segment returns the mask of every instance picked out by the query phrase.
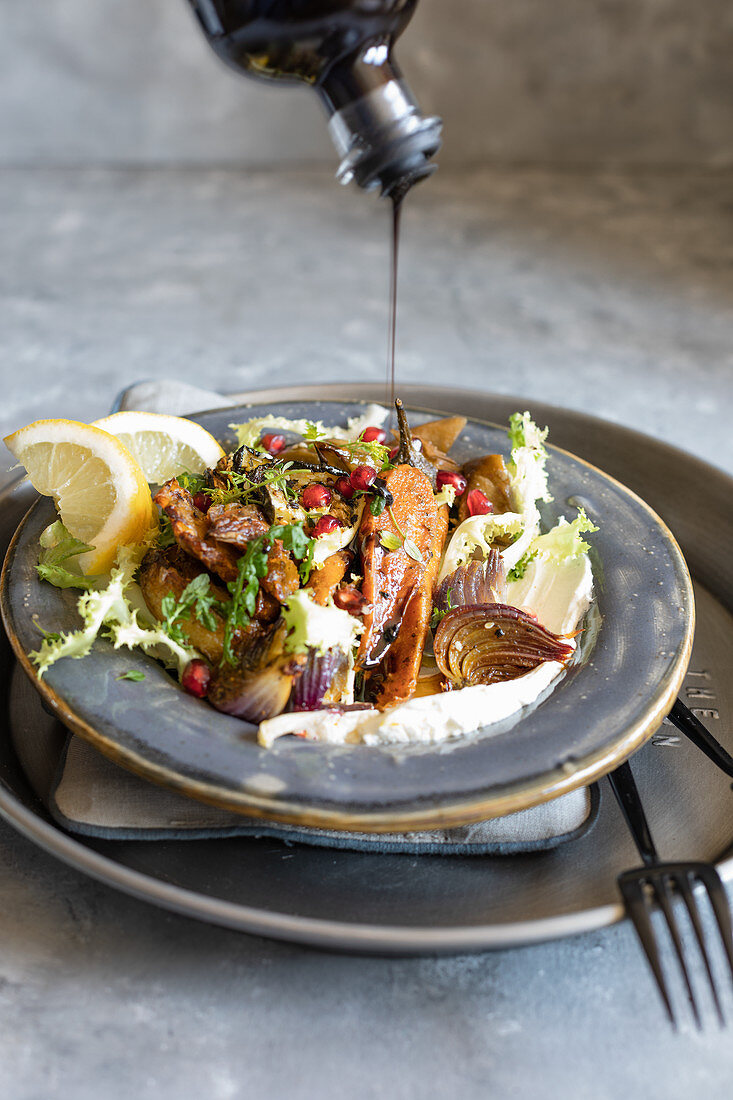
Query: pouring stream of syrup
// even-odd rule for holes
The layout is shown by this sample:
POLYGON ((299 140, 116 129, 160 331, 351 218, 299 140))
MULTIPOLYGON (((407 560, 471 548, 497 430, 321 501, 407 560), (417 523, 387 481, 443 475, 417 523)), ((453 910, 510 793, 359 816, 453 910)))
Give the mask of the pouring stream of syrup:
POLYGON ((397 304, 397 287, 399 240, 403 194, 393 198, 392 211, 392 228, 390 282, 390 299, 386 390, 386 402, 390 412, 389 426, 391 427, 395 398, 395 359, 397 304))

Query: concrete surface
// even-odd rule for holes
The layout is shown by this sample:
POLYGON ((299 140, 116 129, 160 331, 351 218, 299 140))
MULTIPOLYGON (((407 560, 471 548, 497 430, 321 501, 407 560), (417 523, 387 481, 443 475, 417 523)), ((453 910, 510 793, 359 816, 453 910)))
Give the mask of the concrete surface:
MULTIPOLYGON (((677 1037, 669 1031, 628 925, 568 941, 482 956, 415 960, 382 960, 329 956, 201 925, 124 897, 63 866, 0 822, 0 1095, 17 1100, 128 1100, 228 1100, 241 1097, 296 1100, 539 1097, 728 1100, 733 1064, 729 1037, 712 1022, 701 1036, 686 1023, 677 1037)), ((4 432, 42 415, 93 418, 107 409, 117 391, 135 379, 174 376, 193 383, 236 390, 261 383, 383 378, 386 353, 387 211, 360 195, 338 190, 325 171, 276 175, 202 171, 8 171, 0 172, 0 369, 3 387, 0 428, 4 432)), ((398 367, 401 377, 512 392, 621 420, 733 471, 731 359, 733 355, 731 177, 723 175, 624 175, 482 171, 460 178, 441 175, 417 192, 406 213, 401 285, 398 367)))
MULTIPOLYGON (((385 376, 389 239, 387 208, 371 197, 333 184, 327 171, 276 172, 89 170, 0 171, 0 232, 4 260, 0 276, 0 362, 7 388, 0 412, 3 433, 39 415, 97 417, 107 409, 116 392, 134 380, 172 376, 213 389, 238 390, 259 384, 381 378, 385 376)), ((724 412, 730 411, 733 356, 733 180, 728 174, 579 174, 568 172, 482 170, 462 176, 439 175, 415 191, 405 210, 399 289, 398 363, 400 378, 515 393, 622 421, 728 468, 733 464, 733 440, 724 412)))

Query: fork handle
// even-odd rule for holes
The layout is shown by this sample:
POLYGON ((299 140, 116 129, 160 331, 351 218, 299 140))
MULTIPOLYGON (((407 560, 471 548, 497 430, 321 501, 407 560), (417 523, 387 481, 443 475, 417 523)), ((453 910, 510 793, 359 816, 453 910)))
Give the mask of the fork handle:
POLYGON ((669 720, 694 744, 728 776, 733 777, 733 759, 713 735, 679 698, 675 702, 668 716, 669 720))
POLYGON ((608 775, 608 779, 645 866, 652 866, 660 861, 644 811, 638 789, 629 763, 627 760, 608 775))

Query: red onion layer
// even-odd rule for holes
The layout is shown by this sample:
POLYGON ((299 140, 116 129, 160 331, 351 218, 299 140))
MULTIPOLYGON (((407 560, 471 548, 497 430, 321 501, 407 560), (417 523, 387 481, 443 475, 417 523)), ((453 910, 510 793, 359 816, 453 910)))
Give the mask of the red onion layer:
POLYGON ((471 605, 502 603, 506 593, 506 580, 503 560, 498 550, 492 550, 485 561, 473 561, 464 566, 460 566, 445 578, 436 589, 433 601, 433 607, 440 611, 471 605))
POLYGON ((572 645, 540 625, 534 617, 516 608, 498 603, 462 606, 448 612, 440 622, 434 634, 434 652, 437 666, 455 688, 499 682, 516 678, 547 661, 565 662, 573 652, 572 645))
POLYGON ((341 650, 330 650, 319 656, 315 650, 311 649, 300 673, 294 681, 290 709, 297 712, 317 710, 322 708, 329 689, 336 679, 341 680, 340 674, 346 670, 346 656, 341 650))

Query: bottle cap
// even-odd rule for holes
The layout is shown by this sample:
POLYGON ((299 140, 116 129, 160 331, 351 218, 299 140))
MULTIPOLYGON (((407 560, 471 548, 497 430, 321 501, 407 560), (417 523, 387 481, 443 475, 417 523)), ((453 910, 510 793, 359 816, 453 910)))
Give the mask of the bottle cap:
POLYGON ((382 194, 398 200, 417 182, 433 173, 437 166, 430 161, 441 146, 442 121, 439 117, 424 117, 407 84, 401 79, 393 79, 370 89, 364 94, 348 102, 333 113, 329 122, 329 130, 341 160, 336 177, 345 184, 353 180, 365 191, 380 188, 382 194))

